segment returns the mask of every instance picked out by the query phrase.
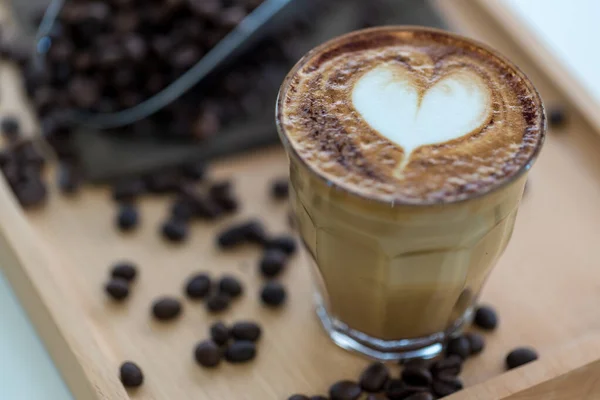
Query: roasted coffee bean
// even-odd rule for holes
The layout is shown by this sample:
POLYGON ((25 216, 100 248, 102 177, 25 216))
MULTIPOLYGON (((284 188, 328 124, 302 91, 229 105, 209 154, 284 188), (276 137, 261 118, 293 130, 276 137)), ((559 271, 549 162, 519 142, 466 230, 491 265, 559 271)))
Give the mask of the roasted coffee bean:
POLYGON ((231 334, 235 340, 246 340, 254 342, 260 338, 262 331, 259 325, 253 322, 247 321, 241 321, 234 324, 231 329, 231 334))
POLYGON ((478 354, 482 352, 485 346, 485 341, 482 335, 474 332, 469 332, 464 335, 464 337, 468 340, 470 345, 471 355, 473 355, 478 354))
POLYGON ((289 255, 293 255, 296 252, 297 248, 296 242, 294 238, 290 236, 281 236, 271 239, 267 244, 267 248, 272 249, 274 248, 279 249, 289 255))
POLYGON ((498 319, 496 311, 492 307, 488 306, 481 306, 475 311, 474 323, 479 327, 486 330, 493 330, 497 327, 498 323, 498 319))
POLYGON ((121 301, 125 299, 129 296, 129 284, 127 280, 119 278, 113 278, 106 284, 105 289, 106 293, 112 298, 117 301, 121 301))
POLYGON ((447 396, 457 392, 463 389, 463 385, 461 380, 458 377, 450 375, 440 375, 434 381, 432 385, 433 392, 439 397, 447 396))
POLYGON ((16 196, 21 206, 27 209, 34 208, 45 204, 48 192, 45 183, 38 177, 37 177, 26 182, 20 183, 14 190, 16 196))
POLYGON ((227 28, 233 28, 239 24, 247 15, 246 11, 242 7, 234 6, 223 10, 219 15, 218 22, 223 26, 227 28))
POLYGON ((182 242, 187 239, 188 233, 188 229, 187 225, 184 221, 180 221, 175 219, 170 219, 162 225, 161 230, 163 237, 167 240, 171 242, 182 242))
POLYGON ((190 199, 186 198, 177 198, 171 207, 171 217, 178 220, 186 222, 190 221, 194 217, 195 213, 195 208, 193 203, 190 199))
POLYGON ((534 349, 527 347, 522 347, 514 350, 509 353, 506 358, 506 368, 511 369, 519 367, 530 362, 534 361, 538 359, 538 354, 534 349))
POLYGON ((224 230, 218 234, 217 239, 217 243, 220 248, 225 249, 232 248, 250 241, 249 237, 253 237, 257 233, 255 224, 258 222, 254 221, 250 221, 240 224, 236 224, 229 227, 224 230))
POLYGON ((206 306, 208 311, 212 313, 218 313, 223 311, 229 308, 231 301, 230 296, 224 293, 212 293, 208 298, 206 302, 206 306))
POLYGON ((414 359, 404 360, 400 360, 399 363, 401 365, 405 367, 403 368, 420 368, 424 367, 427 368, 429 367, 431 363, 429 360, 425 360, 420 358, 416 358, 414 359))
POLYGON ((281 274, 286 265, 288 256, 282 251, 278 249, 267 249, 263 254, 263 256, 260 262, 260 270, 262 275, 267 278, 272 278, 276 277, 281 274))
POLYGON ((566 122, 567 118, 567 114, 565 108, 561 106, 554 106, 556 107, 551 107, 548 113, 548 120, 550 127, 554 128, 558 128, 564 126, 566 122))
POLYGON ((355 400, 359 398, 362 393, 362 389, 357 383, 346 380, 335 382, 330 388, 329 391, 329 395, 332 400, 355 400))
POLYGON ((243 287, 241 283, 238 279, 234 277, 229 275, 225 275, 220 279, 219 284, 219 291, 228 295, 232 298, 236 298, 240 296, 243 292, 243 287))
POLYGON ((12 142, 16 141, 19 137, 21 132, 20 129, 20 123, 17 117, 11 116, 2 118, 0 125, 0 129, 2 133, 7 140, 12 142))
POLYGON ((289 195, 289 183, 287 178, 280 178, 273 181, 271 189, 271 193, 273 198, 278 200, 287 199, 289 195))
POLYGON ((233 342, 225 351, 225 356, 226 360, 232 363, 241 363, 249 361, 255 358, 256 354, 256 346, 254 342, 242 340, 233 342))
POLYGON ((112 196, 114 200, 120 202, 127 201, 131 201, 145 192, 145 187, 144 182, 140 179, 124 179, 116 183, 113 187, 113 191, 112 196))
POLYGON ((285 303, 287 295, 284 287, 281 283, 271 281, 266 283, 263 287, 260 294, 262 302, 267 306, 275 308, 281 306, 285 303))
POLYGON ((404 400, 435 400, 434 396, 430 393, 426 392, 421 392, 423 393, 416 393, 411 395, 404 400))
POLYGON ((314 395, 316 396, 312 396, 311 395, 310 400, 329 400, 326 396, 318 395, 314 395))
POLYGON ((60 190, 63 194, 67 195, 71 195, 77 192, 81 184, 81 178, 77 168, 69 163, 60 163, 58 170, 58 176, 57 183, 60 190))
POLYGON ((430 369, 434 376, 434 377, 441 374, 454 375, 454 376, 459 375, 462 369, 462 365, 463 361, 460 357, 455 355, 451 355, 432 364, 430 369))
POLYGON ((450 340, 447 345, 446 349, 446 353, 448 356, 453 355, 457 355, 463 360, 467 358, 471 353, 470 343, 468 339, 462 335, 458 337, 450 340))
POLYGON ((220 363, 221 359, 221 351, 219 347, 216 343, 211 340, 207 340, 199 343, 196 347, 194 353, 194 357, 197 363, 202 366, 207 368, 216 367, 220 363))
POLYGON ((389 379, 390 377, 389 369, 382 363, 377 362, 373 363, 364 370, 361 375, 359 381, 361 387, 364 391, 373 393, 381 391, 389 379))
POLYGON ((230 331, 226 325, 222 322, 217 322, 210 326, 210 334, 211 338, 217 345, 222 346, 228 343, 230 336, 230 331))
POLYGON ((187 69, 191 67, 199 61, 203 54, 200 49, 196 46, 192 44, 188 44, 174 50, 174 52, 172 53, 169 61, 172 66, 178 69, 187 69))
POLYGON ((223 197, 216 199, 214 199, 215 202, 224 212, 229 214, 234 213, 239 209, 239 204, 238 200, 231 196, 229 197, 223 197))
POLYGON ((189 278, 186 284, 185 291, 188 298, 193 299, 202 299, 206 297, 209 293, 211 289, 212 284, 211 279, 208 275, 204 273, 200 273, 193 276, 189 278))
POLYGON ((118 228, 122 231, 130 231, 137 227, 139 223, 139 214, 137 208, 132 204, 122 204, 119 209, 117 217, 117 224, 118 228))
POLYGON ((123 261, 117 263, 112 266, 110 275, 114 278, 120 278, 125 280, 129 282, 133 282, 137 276, 137 268, 134 263, 123 261))
POLYGON ((77 106, 85 109, 89 109, 97 102, 100 97, 100 91, 98 85, 94 80, 81 76, 77 76, 71 80, 68 85, 68 91, 70 98, 75 104, 77 106))
POLYGON ((307 396, 299 394, 296 394, 289 397, 288 396, 288 400, 309 400, 311 399, 307 396))
POLYGON ((123 385, 128 388, 134 388, 138 387, 142 385, 144 380, 144 376, 142 371, 139 366, 132 362, 128 361, 122 364, 120 368, 120 379, 123 385))
POLYGON ((211 185, 209 189, 209 195, 212 199, 217 198, 225 197, 230 195, 232 191, 232 183, 228 180, 216 182, 211 185))
POLYGON ((244 234, 245 238, 248 242, 263 245, 267 242, 267 235, 263 224, 258 221, 251 221, 247 223, 244 229, 244 234))
POLYGON ((432 382, 433 378, 431 372, 425 367, 407 367, 402 371, 401 378, 404 382, 411 386, 424 387, 428 387, 432 382))
POLYGON ((178 299, 170 297, 163 297, 155 301, 152 306, 152 312, 155 318, 161 321, 166 321, 174 319, 180 315, 182 310, 182 306, 181 303, 178 299))
POLYGON ((393 400, 403 400, 407 397, 414 394, 421 393, 430 391, 425 387, 421 387, 411 386, 399 379, 393 379, 388 382, 385 388, 385 394, 388 399, 393 400))

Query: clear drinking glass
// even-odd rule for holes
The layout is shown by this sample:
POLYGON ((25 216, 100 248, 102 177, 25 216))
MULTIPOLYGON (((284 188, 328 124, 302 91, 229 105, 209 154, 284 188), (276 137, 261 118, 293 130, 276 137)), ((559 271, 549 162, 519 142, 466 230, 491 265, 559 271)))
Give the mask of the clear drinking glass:
MULTIPOLYGON (((509 242, 529 169, 540 150, 542 139, 531 158, 513 178, 490 192, 473 196, 465 200, 443 204, 423 205, 387 203, 345 190, 320 175, 298 156, 285 131, 278 111, 277 118, 279 134, 289 157, 291 186, 291 198, 306 256, 312 266, 316 282, 317 313, 330 338, 340 346, 382 360, 420 357, 429 358, 441 353, 445 340, 459 333, 470 320, 476 300, 487 277, 509 242)), ((302 59, 290 73, 281 88, 278 109, 292 78, 303 63, 302 59)))

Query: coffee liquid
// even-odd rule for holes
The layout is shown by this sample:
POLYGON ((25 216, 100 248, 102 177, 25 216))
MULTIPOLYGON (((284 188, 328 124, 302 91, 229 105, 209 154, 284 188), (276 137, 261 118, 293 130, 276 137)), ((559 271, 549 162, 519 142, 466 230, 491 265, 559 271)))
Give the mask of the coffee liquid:
POLYGON ((485 280, 510 239, 529 167, 540 149, 545 132, 545 119, 540 97, 522 72, 498 54, 462 37, 432 29, 391 27, 361 31, 338 38, 310 52, 292 71, 281 89, 277 112, 279 132, 290 158, 291 196, 298 221, 299 231, 317 275, 320 319, 337 344, 383 359, 411 356, 431 356, 441 350, 440 343, 463 326, 485 280))

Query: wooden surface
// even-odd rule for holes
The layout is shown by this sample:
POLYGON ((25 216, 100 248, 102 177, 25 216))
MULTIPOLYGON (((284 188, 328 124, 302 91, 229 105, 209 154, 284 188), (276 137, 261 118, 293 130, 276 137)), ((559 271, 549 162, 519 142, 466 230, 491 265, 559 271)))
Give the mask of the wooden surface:
MULTIPOLYGON (((238 215, 215 225, 198 223, 193 226, 189 241, 181 246, 168 245, 157 235, 158 226, 167 214, 169 202, 166 198, 145 198, 140 203, 143 221, 141 230, 130 235, 118 235, 113 226, 115 208, 105 187, 89 188, 72 200, 53 193, 47 207, 23 216, 4 186, 0 186, 0 263, 77 399, 222 399, 284 399, 293 392, 323 393, 334 380, 355 378, 367 362, 334 346, 324 335, 313 313, 309 272, 301 259, 295 259, 281 280, 290 288, 289 304, 282 311, 263 310, 256 297, 261 281, 255 268, 260 252, 250 247, 236 253, 222 253, 214 247, 214 233, 229 222, 260 215, 273 233, 287 232, 286 217, 287 205, 274 203, 268 196, 268 181, 286 173, 286 160, 280 149, 272 149, 256 156, 226 160, 214 166, 213 177, 233 177, 244 207, 238 215), (208 271, 215 277, 228 272, 240 277, 246 286, 246 295, 219 318, 207 315, 202 305, 185 301, 181 319, 164 325, 153 322, 149 315, 150 302, 157 296, 165 294, 181 296, 184 279, 195 271, 208 271), (218 319, 228 322, 244 319, 259 320, 265 327, 256 362, 238 366, 224 364, 216 370, 203 370, 193 363, 192 352, 196 342, 207 337, 209 323, 218 319), (102 290, 110 264, 122 258, 138 262, 141 272, 127 303, 118 306, 106 300, 102 290), (117 380, 118 367, 123 360, 133 360, 143 368, 147 380, 142 388, 127 395, 117 380)), ((522 205, 513 240, 490 279, 482 299, 498 308, 501 319, 500 329, 488 335, 485 353, 467 362, 463 378, 470 389, 449 398, 455 400, 532 399, 540 393, 553 393, 549 399, 593 399, 599 389, 588 373, 597 376, 600 346, 596 337, 587 337, 600 329, 600 273, 596 248, 600 240, 600 160, 597 156, 600 140, 578 114, 573 113, 570 124, 563 130, 552 132, 540 159, 532 171, 530 189, 522 205), (528 344, 540 350, 540 361, 503 375, 504 356, 511 348, 528 344), (583 382, 590 392, 562 391, 566 384, 573 389, 583 382)), ((535 71, 513 44, 494 34, 491 26, 470 12, 461 17, 467 19, 470 32, 496 45, 529 73, 548 102, 562 100, 547 79, 535 71)), ((458 11, 461 1, 442 1, 458 11)), ((454 14, 456 25, 468 27, 454 14)))

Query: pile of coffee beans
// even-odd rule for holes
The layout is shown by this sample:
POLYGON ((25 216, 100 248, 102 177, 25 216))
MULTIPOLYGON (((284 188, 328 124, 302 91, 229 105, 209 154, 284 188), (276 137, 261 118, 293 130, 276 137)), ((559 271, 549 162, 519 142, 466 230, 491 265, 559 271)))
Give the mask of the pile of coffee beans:
POLYGON ((44 157, 36 142, 29 139, 24 138, 21 132, 19 120, 11 116, 7 116, 0 120, 0 130, 2 134, 4 144, 4 148, 0 151, 0 168, 4 175, 11 189, 15 195, 21 206, 28 209, 38 207, 46 203, 48 195, 47 188, 42 176, 46 162, 44 157))
POLYGON ((111 269, 109 281, 105 285, 105 290, 108 296, 109 296, 116 301, 123 301, 130 295, 130 286, 135 280, 138 274, 136 264, 126 261, 115 263, 111 269))
MULTIPOLYGON (((356 400, 360 399, 375 400, 379 399, 400 400, 431 400, 440 399, 455 393, 463 389, 463 383, 459 377, 464 363, 467 359, 481 353, 486 345, 482 334, 472 331, 452 339, 446 344, 446 351, 443 356, 435 360, 416 359, 400 363, 401 371, 396 376, 387 365, 377 362, 370 364, 361 374, 357 381, 343 380, 333 383, 329 389, 329 397, 318 395, 309 397, 301 394, 291 395, 287 400, 315 400, 319 399, 342 400, 356 400)), ((495 329, 499 323, 495 310, 489 306, 481 306, 476 311, 474 325, 478 328, 488 331, 495 329)), ((506 366, 508 370, 538 359, 537 354, 534 349, 527 347, 512 350, 506 358, 506 366)))
POLYGON ((256 343, 262 335, 262 329, 257 323, 249 321, 239 321, 228 327, 222 322, 216 322, 210 328, 210 339, 202 341, 195 347, 194 354, 194 358, 199 365, 205 367, 210 368, 218 366, 223 358, 230 363, 244 363, 254 359, 257 351, 256 343))
POLYGON ((239 298, 243 295, 244 289, 243 285, 239 279, 231 275, 224 275, 218 280, 214 282, 208 273, 201 272, 193 275, 187 281, 184 286, 184 290, 185 294, 189 299, 194 301, 201 300, 205 301, 207 311, 214 314, 222 312, 228 309, 232 301, 239 298))

